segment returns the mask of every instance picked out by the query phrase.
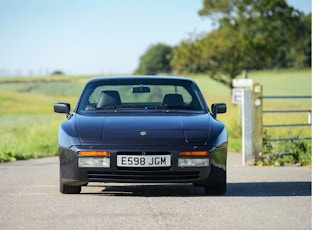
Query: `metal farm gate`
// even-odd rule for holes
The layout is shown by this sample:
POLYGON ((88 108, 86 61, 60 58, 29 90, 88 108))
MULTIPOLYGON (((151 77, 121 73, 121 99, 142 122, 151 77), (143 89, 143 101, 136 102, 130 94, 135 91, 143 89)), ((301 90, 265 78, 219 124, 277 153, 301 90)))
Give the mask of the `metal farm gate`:
MULTIPOLYGON (((282 113, 280 114, 297 113, 307 113, 308 115, 308 119, 307 123, 287 124, 263 124, 263 128, 271 128, 286 127, 290 128, 294 127, 311 126, 312 126, 312 110, 308 109, 299 109, 301 110, 295 109, 290 109, 286 110, 262 110, 263 114, 268 114, 266 113, 273 114, 277 114, 282 113)), ((292 99, 296 100, 305 99, 312 99, 312 96, 262 96, 262 99, 279 99, 283 100, 292 99)), ((302 139, 301 138, 293 137, 289 137, 285 138, 272 138, 268 141, 274 141, 272 142, 279 141, 283 141, 300 140, 302 139)), ((313 138, 311 137, 305 137, 301 140, 311 140, 313 138)))
MULTIPOLYGON (((313 96, 263 96, 262 85, 258 83, 254 83, 250 88, 246 85, 247 89, 245 88, 240 89, 236 89, 233 93, 239 101, 241 105, 242 111, 242 144, 243 164, 247 164, 257 157, 263 146, 263 131, 264 129, 284 127, 292 128, 297 127, 308 126, 312 126, 312 109, 295 109, 263 110, 263 106, 266 100, 286 100, 290 99, 295 100, 300 100, 302 99, 311 100, 313 96), (288 114, 299 113, 297 114, 308 113, 308 119, 304 123, 270 124, 263 124, 263 114, 288 114)), ((294 137, 287 137, 283 138, 272 138, 268 140, 273 142, 280 141, 305 140, 311 140, 313 137, 306 137, 302 138, 294 137)))

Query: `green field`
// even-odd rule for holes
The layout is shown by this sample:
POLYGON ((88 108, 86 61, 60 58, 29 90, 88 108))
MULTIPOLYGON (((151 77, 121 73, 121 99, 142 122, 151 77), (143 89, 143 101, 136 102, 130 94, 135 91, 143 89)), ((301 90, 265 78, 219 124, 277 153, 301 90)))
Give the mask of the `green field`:
MULTIPOLYGON (((57 151, 57 136, 58 126, 61 121, 65 120, 65 115, 53 114, 53 106, 54 102, 62 101, 69 102, 73 108, 80 93, 86 82, 91 76, 49 76, 45 77, 0 77, 0 118, 1 122, 0 129, 0 162, 21 159, 35 158, 45 156, 56 155, 57 151)), ((249 72, 248 77, 259 83, 263 84, 263 89, 264 95, 312 95, 312 89, 311 85, 312 75, 311 70, 279 70, 277 71, 269 71, 249 72)), ((223 85, 212 80, 209 77, 202 75, 196 76, 187 76, 195 79, 204 94, 209 105, 216 102, 225 102, 228 106, 228 112, 218 116, 218 119, 226 123, 229 133, 229 151, 241 151, 241 126, 240 121, 241 117, 239 105, 231 105, 231 93, 229 89, 223 85)), ((302 100, 265 100, 263 103, 264 109, 311 109, 311 100, 306 99, 302 100)), ((276 115, 264 115, 263 119, 265 123, 307 123, 307 114, 292 114, 288 115, 278 114, 276 115)), ((311 137, 311 127, 299 127, 297 128, 286 128, 272 129, 268 130, 269 134, 274 137, 286 137, 289 135, 305 137, 311 137)))

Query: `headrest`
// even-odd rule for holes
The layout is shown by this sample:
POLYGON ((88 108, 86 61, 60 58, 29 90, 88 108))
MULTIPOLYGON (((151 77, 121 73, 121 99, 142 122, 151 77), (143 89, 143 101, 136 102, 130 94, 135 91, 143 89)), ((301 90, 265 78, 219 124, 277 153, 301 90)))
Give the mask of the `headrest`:
POLYGON ((119 94, 118 91, 110 90, 104 90, 106 91, 102 91, 100 94, 99 100, 96 107, 98 108, 106 106, 116 106, 121 105, 121 99, 119 94))
POLYGON ((165 105, 170 106, 168 105, 173 106, 183 106, 184 104, 183 98, 181 94, 166 94, 164 97, 162 105, 165 106, 165 105))

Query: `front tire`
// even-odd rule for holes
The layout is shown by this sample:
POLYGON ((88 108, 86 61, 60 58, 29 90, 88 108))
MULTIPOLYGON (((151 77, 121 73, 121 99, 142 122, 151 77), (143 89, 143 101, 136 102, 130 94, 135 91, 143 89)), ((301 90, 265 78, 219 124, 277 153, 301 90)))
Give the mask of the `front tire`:
POLYGON ((62 179, 61 172, 60 173, 60 178, 59 176, 60 186, 60 192, 63 194, 79 194, 81 191, 81 186, 72 186, 66 185, 62 183, 62 179))

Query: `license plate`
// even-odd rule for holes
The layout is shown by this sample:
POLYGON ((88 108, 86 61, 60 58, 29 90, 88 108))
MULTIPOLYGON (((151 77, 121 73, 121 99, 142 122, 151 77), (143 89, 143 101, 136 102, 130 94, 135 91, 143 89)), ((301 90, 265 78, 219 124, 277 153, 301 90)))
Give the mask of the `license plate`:
POLYGON ((170 167, 171 165, 171 156, 169 155, 140 155, 142 156, 136 155, 117 155, 117 166, 120 167, 170 167))

